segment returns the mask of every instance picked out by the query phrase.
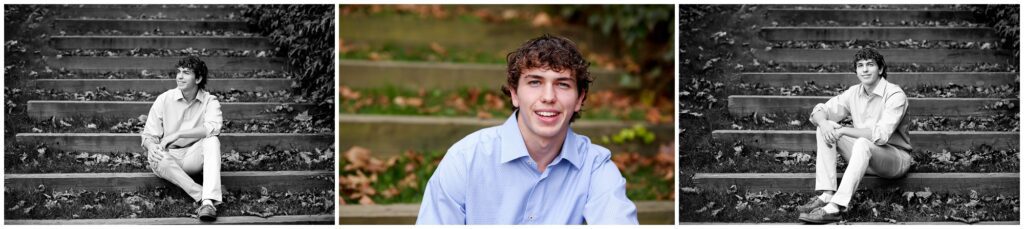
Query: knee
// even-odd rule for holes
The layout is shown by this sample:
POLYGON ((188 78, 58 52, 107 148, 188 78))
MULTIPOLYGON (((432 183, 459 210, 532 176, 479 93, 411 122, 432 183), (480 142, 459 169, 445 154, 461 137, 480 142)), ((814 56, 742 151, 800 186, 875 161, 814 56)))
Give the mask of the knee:
POLYGON ((177 166, 176 162, 165 155, 165 157, 157 162, 155 165, 151 165, 152 168, 155 174, 160 175, 163 173, 161 172, 177 167, 177 166))
POLYGON ((859 138, 854 141, 854 143, 852 149, 852 156, 857 156, 870 157, 870 148, 873 144, 871 141, 865 138, 859 138))

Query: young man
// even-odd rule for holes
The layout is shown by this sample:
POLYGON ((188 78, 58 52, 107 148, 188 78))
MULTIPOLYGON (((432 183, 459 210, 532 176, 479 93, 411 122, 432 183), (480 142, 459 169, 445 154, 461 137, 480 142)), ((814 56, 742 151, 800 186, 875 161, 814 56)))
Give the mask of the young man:
POLYGON ((205 63, 197 57, 189 56, 180 60, 177 64, 177 87, 159 95, 151 108, 142 135, 142 145, 145 149, 150 167, 156 175, 171 182, 181 188, 200 204, 197 214, 202 221, 212 221, 216 219, 216 209, 213 205, 221 203, 222 195, 220 176, 220 166, 221 152, 218 138, 223 122, 222 113, 217 98, 204 89, 209 79, 205 63), (189 175, 201 175, 203 184, 196 183, 189 175))
POLYGON ((851 198, 864 174, 871 174, 886 178, 896 178, 904 176, 914 162, 909 153, 912 149, 908 133, 909 121, 905 121, 908 104, 907 97, 900 87, 887 81, 887 70, 883 56, 873 49, 867 47, 857 52, 854 58, 855 72, 861 83, 852 87, 823 104, 817 104, 811 113, 810 121, 817 126, 816 184, 814 189, 823 191, 821 195, 804 205, 797 207, 800 214, 799 220, 811 223, 828 223, 840 221, 839 212, 848 207, 851 198), (849 162, 838 189, 836 183, 836 157, 837 151, 849 162), (853 127, 844 127, 835 123, 849 116, 853 122, 853 127))
POLYGON ((577 119, 592 79, 587 69, 590 63, 585 61, 574 43, 566 38, 545 35, 528 41, 508 56, 507 80, 502 90, 511 98, 514 112, 503 125, 480 130, 467 136, 451 147, 428 182, 417 221, 418 224, 582 224, 637 224, 636 207, 625 195, 625 180, 610 158, 610 150, 591 143, 590 139, 572 131, 569 124, 577 119))

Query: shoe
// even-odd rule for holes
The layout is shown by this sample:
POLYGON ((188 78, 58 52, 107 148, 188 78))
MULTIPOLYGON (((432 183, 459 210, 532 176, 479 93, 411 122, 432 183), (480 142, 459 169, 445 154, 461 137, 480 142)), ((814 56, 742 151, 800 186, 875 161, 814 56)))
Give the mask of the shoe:
POLYGON ((808 213, 801 213, 799 219, 800 220, 807 223, 818 224, 822 224, 835 223, 841 221, 841 219, 838 212, 833 214, 826 213, 823 209, 819 207, 814 209, 808 213))
POLYGON ((197 210, 197 214, 198 216, 201 221, 215 221, 217 216, 216 215, 216 208, 212 205, 201 205, 197 210))
POLYGON ((819 198, 818 197, 814 197, 812 201, 807 203, 803 205, 797 206, 796 208, 799 213, 808 213, 812 211, 813 209, 823 207, 827 205, 827 203, 823 201, 819 198))

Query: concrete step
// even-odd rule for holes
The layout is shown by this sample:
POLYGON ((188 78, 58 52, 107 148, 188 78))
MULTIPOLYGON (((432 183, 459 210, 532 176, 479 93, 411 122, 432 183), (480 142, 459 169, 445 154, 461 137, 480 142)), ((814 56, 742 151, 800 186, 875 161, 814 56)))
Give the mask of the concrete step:
MULTIPOLYGON (((396 86, 411 90, 418 90, 422 88, 441 89, 456 89, 468 87, 477 87, 487 89, 498 89, 505 83, 507 66, 495 64, 467 64, 419 62, 385 61, 339 60, 340 71, 338 80, 340 85, 356 89, 379 88, 390 86, 396 86)), ((590 90, 611 90, 619 88, 618 77, 624 73, 594 68, 590 68, 590 72, 596 79, 591 86, 590 90)))
POLYGON ((103 30, 115 30, 128 33, 138 33, 160 31, 168 32, 189 31, 230 31, 253 32, 257 30, 249 27, 248 22, 237 20, 191 20, 169 19, 81 19, 63 18, 54 20, 55 29, 74 34, 79 34, 87 32, 95 32, 103 30))
POLYGON ((989 42, 1000 40, 993 29, 985 27, 977 28, 953 27, 764 27, 760 32, 763 38, 770 41, 784 41, 788 40, 803 41, 838 41, 861 40, 875 40, 900 41, 909 39, 938 41, 943 40, 989 42))
POLYGON ((57 16, 65 18, 80 18, 84 17, 93 18, 139 18, 146 17, 150 18, 157 17, 162 17, 178 19, 200 19, 213 17, 217 18, 232 14, 237 15, 241 21, 241 17, 242 8, 232 5, 193 5, 189 6, 181 5, 75 5, 71 6, 63 6, 56 9, 57 16))
MULTIPOLYGON (((1019 195, 1020 173, 910 173, 905 178, 887 179, 872 175, 866 175, 861 181, 858 189, 870 189, 899 188, 903 190, 923 190, 927 187, 934 192, 968 193, 973 190, 980 193, 991 194, 1019 195)), ((696 173, 693 178, 694 186, 705 190, 724 191, 734 185, 738 188, 756 192, 766 190, 770 192, 776 191, 789 192, 814 191, 815 173, 696 173)), ((838 174, 837 178, 841 180, 842 174, 838 174)))
MULTIPOLYGON (((420 208, 420 204, 389 204, 387 205, 344 205, 343 209, 340 211, 339 224, 344 225, 361 225, 384 224, 414 224, 420 208)), ((674 224, 675 208, 675 201, 634 201, 637 207, 638 219, 642 225, 658 224, 660 225, 669 224, 674 224)))
POLYGON ((217 217, 217 220, 212 222, 203 222, 193 218, 180 217, 174 218, 130 218, 108 219, 62 219, 40 220, 4 220, 5 225, 199 225, 218 224, 225 225, 258 224, 262 225, 273 224, 335 224, 335 219, 334 215, 280 215, 264 218, 253 216, 223 216, 217 217))
MULTIPOLYGON (((945 86, 951 84, 970 86, 996 86, 1016 83, 1019 73, 1011 72, 891 72, 887 80, 902 87, 933 86, 945 86)), ((802 85, 806 82, 813 82, 818 86, 835 85, 853 85, 860 82, 852 71, 847 73, 811 73, 795 72, 773 73, 741 73, 740 81, 746 83, 758 83, 774 87, 788 87, 796 85, 802 85)))
MULTIPOLYGON (((68 151, 97 153, 132 152, 142 152, 140 133, 17 133, 14 140, 20 143, 45 143, 48 149, 68 151)), ((249 151, 262 149, 267 145, 282 149, 311 150, 315 148, 333 145, 335 141, 334 135, 330 133, 324 134, 267 133, 221 133, 218 137, 221 143, 222 151, 236 150, 241 151, 249 151)))
MULTIPOLYGON (((885 58, 887 64, 905 63, 930 64, 963 64, 986 63, 1006 63, 1013 59, 1013 52, 1006 50, 984 50, 962 49, 882 49, 878 50, 885 58)), ((773 49, 768 51, 760 50, 753 52, 754 56, 764 62, 773 61, 777 63, 792 63, 810 65, 832 64, 837 65, 847 65, 852 66, 852 59, 858 50, 852 49, 829 50, 811 49, 773 49)))
MULTIPOLYGON (((489 119, 485 120, 469 117, 436 117, 416 116, 339 114, 338 119, 342 130, 339 134, 340 149, 347 149, 353 146, 360 146, 370 149, 378 157, 396 156, 408 150, 420 151, 433 150, 445 151, 453 144, 467 135, 484 128, 501 125, 506 119, 489 119)), ((571 127, 575 132, 589 137, 593 143, 610 149, 612 153, 631 152, 638 152, 644 154, 656 154, 660 145, 674 141, 674 127, 670 125, 652 125, 636 122, 577 120, 571 127), (652 144, 633 143, 621 145, 605 145, 600 142, 601 136, 611 135, 619 133, 622 129, 629 128, 638 123, 645 125, 647 130, 655 134, 656 138, 652 144)))
MULTIPOLYGON (((139 115, 148 114, 154 102, 148 101, 66 101, 44 100, 30 100, 27 104, 27 112, 31 118, 38 119, 46 119, 52 117, 65 117, 85 115, 100 116, 123 117, 138 117, 139 115)), ((287 105, 298 111, 308 110, 313 105, 307 104, 264 102, 221 102, 221 109, 225 119, 270 119, 280 116, 278 114, 266 111, 282 105, 287 105)))
POLYGON ((957 21, 980 22, 980 18, 975 16, 972 12, 968 11, 954 10, 926 10, 916 9, 912 10, 902 9, 768 9, 766 15, 767 21, 790 22, 812 22, 816 21, 829 20, 844 24, 860 24, 864 22, 871 22, 876 20, 886 22, 915 21, 957 21))
MULTIPOLYGON (((758 95, 729 95, 728 100, 728 108, 731 115, 738 116, 744 116, 753 113, 764 113, 805 112, 809 113, 816 104, 826 102, 833 97, 825 96, 780 96, 758 95)), ((1002 100, 1010 101, 1016 104, 1020 102, 1015 98, 909 98, 907 115, 914 117, 925 117, 933 115, 954 116, 977 116, 997 114, 1003 111, 991 110, 983 110, 984 106, 992 104, 1002 100)))
MULTIPOLYGON (((963 131, 910 131, 910 141, 915 150, 924 150, 941 153, 944 148, 953 151, 964 151, 978 145, 985 144, 989 145, 996 149, 1019 149, 1020 137, 1020 132, 985 132, 963 131)), ((814 130, 715 130, 711 132, 713 138, 728 143, 739 141, 746 145, 766 149, 813 152, 816 146, 814 130)))
POLYGON ((264 50, 273 48, 268 38, 262 37, 239 37, 189 36, 53 36, 51 39, 51 45, 57 49, 132 49, 141 48, 164 49, 184 49, 188 48, 201 49, 226 49, 249 50, 264 50))
MULTIPOLYGON (((105 88, 109 91, 125 91, 129 90, 151 92, 163 92, 176 86, 176 81, 173 79, 40 79, 29 81, 28 87, 33 87, 63 91, 71 91, 75 92, 88 91, 94 91, 98 88, 105 88)), ((215 91, 228 91, 235 89, 249 91, 267 91, 290 90, 292 83, 292 79, 276 78, 254 78, 222 79, 212 78, 206 86, 208 90, 215 91)))
MULTIPOLYGON (((41 185, 53 190, 79 190, 131 192, 159 186, 170 186, 174 185, 150 172, 140 173, 56 173, 34 174, 4 174, 5 189, 34 189, 41 185)), ((221 172, 221 184, 227 188, 256 188, 265 187, 272 190, 285 192, 289 191, 298 192, 313 189, 333 189, 337 184, 333 182, 334 173, 330 171, 272 171, 268 172, 261 171, 257 172, 221 172)))
MULTIPOLYGON (((70 57, 50 58, 45 60, 48 66, 58 69, 87 72, 141 71, 142 70, 159 71, 163 72, 175 70, 174 65, 183 57, 100 57, 68 56, 70 57)), ((287 59, 283 58, 232 57, 199 57, 204 61, 211 72, 239 72, 259 70, 267 70, 284 71, 288 69, 287 59)))

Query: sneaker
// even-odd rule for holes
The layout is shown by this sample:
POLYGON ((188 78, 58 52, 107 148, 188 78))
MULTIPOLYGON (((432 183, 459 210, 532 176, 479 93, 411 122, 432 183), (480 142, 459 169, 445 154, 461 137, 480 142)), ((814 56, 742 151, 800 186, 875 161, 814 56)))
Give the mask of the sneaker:
POLYGON ((823 201, 819 198, 818 197, 814 197, 812 201, 802 205, 796 207, 798 212, 801 213, 808 213, 812 211, 813 209, 823 207, 827 205, 827 203, 823 201))
POLYGON ((840 221, 841 219, 838 212, 833 214, 826 213, 823 209, 819 207, 814 209, 808 213, 801 213, 799 219, 800 220, 807 223, 818 224, 822 224, 835 223, 840 221))
POLYGON ((201 205, 197 210, 197 214, 200 220, 203 221, 215 221, 216 219, 216 208, 212 205, 201 205))

